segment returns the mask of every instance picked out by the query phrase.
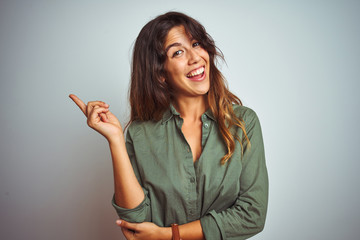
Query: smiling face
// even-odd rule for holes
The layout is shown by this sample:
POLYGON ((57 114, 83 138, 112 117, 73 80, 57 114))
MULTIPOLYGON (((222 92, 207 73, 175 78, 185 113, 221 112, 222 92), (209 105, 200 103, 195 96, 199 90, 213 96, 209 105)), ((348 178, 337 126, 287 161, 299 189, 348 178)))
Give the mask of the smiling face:
POLYGON ((166 38, 164 47, 166 52, 166 59, 165 64, 166 76, 165 80, 170 85, 174 92, 175 98, 177 99, 185 97, 201 97, 209 91, 210 84, 209 75, 210 71, 209 54, 201 45, 198 41, 187 34, 183 26, 176 26, 170 30, 166 38))

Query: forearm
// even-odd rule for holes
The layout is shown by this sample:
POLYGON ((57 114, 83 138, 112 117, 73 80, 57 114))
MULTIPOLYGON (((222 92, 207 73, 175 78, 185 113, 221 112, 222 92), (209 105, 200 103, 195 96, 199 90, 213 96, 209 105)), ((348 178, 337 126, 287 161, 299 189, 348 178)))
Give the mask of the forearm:
POLYGON ((134 208, 140 204, 144 199, 144 194, 143 190, 136 177, 129 158, 125 145, 124 137, 120 135, 120 137, 109 140, 109 144, 112 158, 113 166, 114 179, 115 197, 115 201, 117 205, 121 207, 130 209, 134 208))
POLYGON ((180 234, 182 240, 201 240, 205 239, 200 222, 200 220, 196 220, 196 221, 185 224, 179 226, 179 230, 180 234))
MULTIPOLYGON (((192 222, 181 225, 179 225, 180 238, 183 240, 201 240, 205 239, 200 222, 200 220, 197 220, 192 222)), ((166 240, 171 240, 172 238, 172 232, 171 227, 166 227, 168 228, 163 228, 163 232, 162 237, 161 239, 166 240)))

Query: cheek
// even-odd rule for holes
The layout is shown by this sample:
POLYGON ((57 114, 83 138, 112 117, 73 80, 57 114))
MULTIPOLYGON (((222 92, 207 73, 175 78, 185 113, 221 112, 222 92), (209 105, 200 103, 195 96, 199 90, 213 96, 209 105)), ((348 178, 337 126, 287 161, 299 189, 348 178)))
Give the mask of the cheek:
POLYGON ((209 61, 209 56, 208 52, 204 49, 201 49, 202 53, 201 51, 201 54, 203 58, 204 59, 208 61, 209 61))
POLYGON ((180 69, 175 66, 169 66, 166 70, 167 72, 166 77, 167 75, 166 80, 168 83, 169 84, 174 87, 178 85, 181 80, 182 73, 180 69))
POLYGON ((169 66, 168 70, 168 74, 171 76, 175 78, 179 76, 182 76, 184 72, 184 66, 182 64, 178 63, 176 64, 171 65, 173 66, 169 66))

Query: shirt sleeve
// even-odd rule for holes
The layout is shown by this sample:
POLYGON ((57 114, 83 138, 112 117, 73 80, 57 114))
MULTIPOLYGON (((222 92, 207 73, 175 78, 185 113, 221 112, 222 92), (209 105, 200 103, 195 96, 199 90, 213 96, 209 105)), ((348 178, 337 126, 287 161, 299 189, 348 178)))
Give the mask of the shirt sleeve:
POLYGON ((247 134, 250 141, 250 146, 244 142, 244 153, 242 161, 243 168, 240 177, 240 192, 233 206, 227 209, 218 212, 214 210, 210 211, 207 215, 200 219, 204 234, 207 240, 216 239, 235 239, 239 240, 246 239, 262 231, 264 227, 267 209, 268 197, 268 176, 266 167, 263 141, 260 124, 255 112, 250 109, 247 110, 251 112, 246 117, 245 121, 247 134))
POLYGON ((130 222, 136 223, 147 222, 151 222, 151 208, 149 195, 147 190, 143 186, 140 174, 138 168, 136 160, 136 156, 134 150, 133 143, 130 132, 131 130, 131 125, 127 131, 126 138, 126 148, 136 177, 143 189, 145 198, 138 206, 132 209, 123 208, 119 206, 115 203, 115 195, 113 195, 112 204, 116 211, 120 219, 130 222))

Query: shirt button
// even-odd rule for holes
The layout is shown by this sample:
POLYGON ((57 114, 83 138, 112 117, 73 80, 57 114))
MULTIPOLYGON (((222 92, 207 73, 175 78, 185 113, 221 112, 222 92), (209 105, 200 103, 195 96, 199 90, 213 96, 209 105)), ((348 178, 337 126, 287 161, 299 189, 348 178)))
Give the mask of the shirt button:
POLYGON ((195 178, 193 177, 191 177, 190 182, 193 183, 195 182, 195 178))
POLYGON ((208 128, 209 126, 208 122, 207 124, 206 122, 204 125, 205 128, 208 128))

